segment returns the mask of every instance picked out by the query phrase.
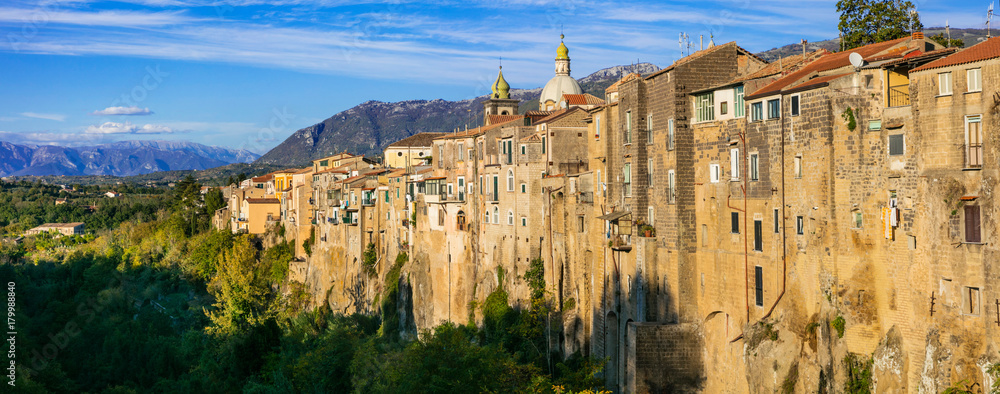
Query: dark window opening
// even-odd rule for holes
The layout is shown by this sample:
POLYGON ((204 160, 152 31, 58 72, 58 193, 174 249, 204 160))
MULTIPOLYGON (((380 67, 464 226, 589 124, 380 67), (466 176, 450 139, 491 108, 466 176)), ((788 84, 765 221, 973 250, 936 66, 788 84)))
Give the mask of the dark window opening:
POLYGON ((763 280, 762 267, 756 265, 755 270, 755 305, 763 307, 763 280))
POLYGON ((731 233, 737 234, 740 232, 739 221, 739 213, 737 212, 732 212, 731 215, 731 233))
POLYGON ((981 243, 982 239, 981 235, 980 216, 980 207, 968 205, 964 207, 965 215, 965 241, 971 243, 981 243))
POLYGON ((762 221, 758 220, 754 220, 754 251, 763 251, 762 228, 762 221))

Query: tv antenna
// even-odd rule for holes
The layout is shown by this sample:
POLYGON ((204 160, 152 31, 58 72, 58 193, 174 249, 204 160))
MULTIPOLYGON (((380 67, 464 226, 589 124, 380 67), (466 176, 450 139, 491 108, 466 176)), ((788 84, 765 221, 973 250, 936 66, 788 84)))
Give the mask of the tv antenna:
POLYGON ((987 38, 991 38, 991 33, 990 28, 991 20, 993 13, 994 4, 992 1, 988 9, 987 16, 986 24, 987 30, 987 38))

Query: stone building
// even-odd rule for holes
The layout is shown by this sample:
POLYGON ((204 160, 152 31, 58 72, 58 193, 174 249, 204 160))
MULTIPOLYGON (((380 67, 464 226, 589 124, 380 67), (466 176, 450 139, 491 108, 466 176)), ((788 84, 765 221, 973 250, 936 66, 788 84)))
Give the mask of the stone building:
POLYGON ((445 134, 443 133, 420 133, 392 143, 386 148, 384 156, 384 166, 392 168, 409 168, 413 166, 418 166, 431 160, 431 141, 435 138, 445 134))
POLYGON ((73 223, 47 223, 25 231, 25 235, 36 235, 49 232, 55 232, 61 235, 83 235, 85 226, 83 222, 75 222, 73 223))

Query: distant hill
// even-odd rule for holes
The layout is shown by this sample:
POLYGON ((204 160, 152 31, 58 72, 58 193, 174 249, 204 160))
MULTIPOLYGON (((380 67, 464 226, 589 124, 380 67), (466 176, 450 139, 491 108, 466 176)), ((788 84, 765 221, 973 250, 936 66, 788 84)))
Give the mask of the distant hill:
POLYGON ((201 170, 241 162, 251 162, 260 156, 249 151, 202 145, 197 143, 178 141, 124 141, 108 144, 83 147, 75 147, 20 145, 7 142, 0 142, 0 176, 61 175, 78 176, 91 175, 128 176, 175 170, 201 170))
MULTIPOLYGON (((481 120, 482 102, 487 96, 460 101, 434 100, 414 100, 390 103, 375 101, 369 101, 337 114, 315 125, 298 130, 280 144, 259 158, 255 163, 294 166, 301 165, 313 159, 343 151, 367 155, 380 155, 388 144, 418 133, 450 131, 458 128, 478 126, 481 120)), ((623 75, 633 71, 646 74, 658 71, 659 67, 649 63, 641 63, 634 65, 612 67, 598 71, 578 80, 585 92, 604 98, 605 88, 623 75)), ((521 100, 521 112, 537 108, 541 88, 527 90, 523 89, 511 89, 512 98, 521 100)))
MULTIPOLYGON (((986 39, 986 29, 970 29, 950 28, 951 39, 963 39, 966 48, 986 39)), ((758 53, 756 55, 769 62, 775 61, 780 57, 785 57, 794 55, 798 55, 802 53, 802 47, 800 43, 794 43, 758 53)), ((814 42, 808 42, 806 46, 808 52, 815 51, 819 49, 825 49, 831 52, 836 52, 840 51, 840 38, 834 38, 826 40, 814 42)), ((946 33, 945 27, 933 27, 922 30, 927 38, 940 33, 946 33)))

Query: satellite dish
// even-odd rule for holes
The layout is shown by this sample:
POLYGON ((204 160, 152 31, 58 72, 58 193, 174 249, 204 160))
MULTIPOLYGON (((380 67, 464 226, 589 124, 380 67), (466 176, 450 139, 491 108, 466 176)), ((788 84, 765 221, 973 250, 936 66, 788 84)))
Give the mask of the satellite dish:
POLYGON ((849 58, 851 64, 856 68, 860 68, 864 63, 862 56, 857 53, 850 53, 849 58))

